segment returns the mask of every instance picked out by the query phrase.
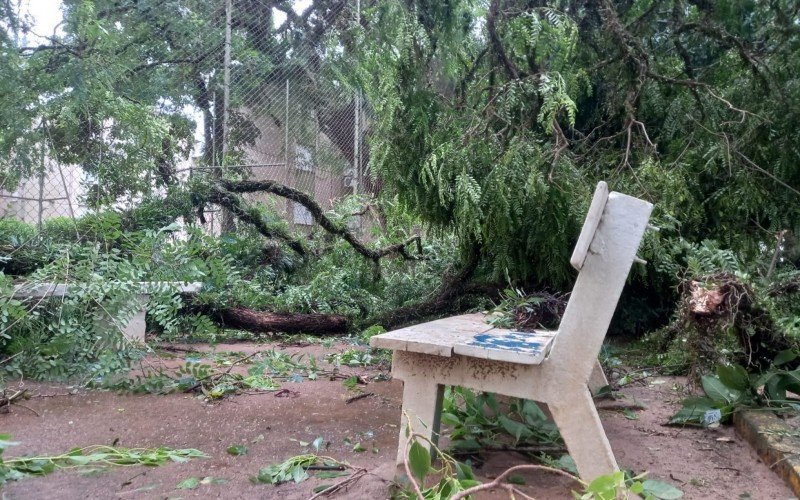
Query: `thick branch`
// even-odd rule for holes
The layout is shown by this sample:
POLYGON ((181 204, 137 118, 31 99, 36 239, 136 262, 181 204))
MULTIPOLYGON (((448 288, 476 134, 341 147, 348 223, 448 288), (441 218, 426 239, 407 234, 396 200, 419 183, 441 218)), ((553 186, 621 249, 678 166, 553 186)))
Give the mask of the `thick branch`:
POLYGON ((496 29, 496 19, 499 12, 499 0, 492 0, 487 16, 487 27, 492 45, 494 51, 504 66, 510 77, 514 79, 519 79, 521 73, 514 63, 508 57, 505 51, 496 29))
POLYGON ((300 255, 305 257, 307 253, 305 248, 300 241, 294 239, 283 231, 277 228, 271 227, 256 213, 247 207, 240 197, 217 185, 213 185, 205 200, 210 203, 216 204, 226 208, 239 220, 252 225, 265 237, 284 241, 287 245, 300 255))
POLYGON ((326 231, 342 238, 346 241, 360 254, 376 263, 383 257, 396 254, 407 260, 420 260, 422 255, 411 255, 408 250, 409 245, 416 243, 418 254, 421 254, 420 237, 414 236, 401 243, 394 244, 383 248, 375 249, 369 248, 354 235, 350 230, 328 218, 320 205, 310 196, 303 192, 273 181, 240 181, 222 180, 221 184, 225 190, 234 193, 267 192, 291 200, 304 206, 309 212, 315 221, 326 231))

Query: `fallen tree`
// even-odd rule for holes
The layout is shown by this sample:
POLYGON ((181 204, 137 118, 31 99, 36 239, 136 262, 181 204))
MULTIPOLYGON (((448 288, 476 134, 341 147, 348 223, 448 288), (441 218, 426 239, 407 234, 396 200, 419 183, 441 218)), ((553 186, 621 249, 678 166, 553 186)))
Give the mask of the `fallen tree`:
POLYGON ((329 335, 345 333, 351 325, 348 318, 342 315, 326 314, 279 313, 260 311, 236 307, 222 310, 216 316, 222 326, 244 330, 256 333, 303 333, 315 335, 329 335))

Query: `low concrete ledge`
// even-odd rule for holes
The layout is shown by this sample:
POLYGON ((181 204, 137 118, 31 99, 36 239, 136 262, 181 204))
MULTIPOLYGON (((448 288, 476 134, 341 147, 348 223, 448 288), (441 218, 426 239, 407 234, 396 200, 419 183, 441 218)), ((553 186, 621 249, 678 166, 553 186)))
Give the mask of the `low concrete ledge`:
MULTIPOLYGON (((14 298, 38 298, 54 296, 57 297, 66 295, 71 290, 79 290, 86 287, 84 284, 78 283, 69 284, 63 283, 25 283, 14 286, 14 298)), ((135 293, 146 295, 155 293, 161 289, 165 284, 171 291, 173 290, 177 293, 196 293, 200 291, 202 287, 202 283, 198 282, 137 282, 133 283, 117 282, 110 282, 113 284, 134 284, 140 288, 135 293)))
MULTIPOLYGON (((162 291, 165 287, 169 291, 175 293, 196 293, 200 291, 203 283, 197 282, 111 282, 112 284, 127 285, 133 285, 134 291, 141 306, 140 310, 124 325, 118 325, 109 317, 109 328, 120 328, 124 337, 132 342, 144 343, 146 330, 146 309, 150 295, 162 291)), ((85 289, 86 285, 79 283, 70 284, 64 283, 25 283, 14 286, 13 298, 28 299, 34 298, 43 299, 47 297, 63 297, 73 291, 78 291, 85 289)))
POLYGON ((760 410, 744 410, 734 413, 734 423, 737 433, 748 442, 755 449, 762 461, 780 476, 787 484, 796 496, 800 497, 800 433, 790 427, 773 413, 769 411, 760 410))

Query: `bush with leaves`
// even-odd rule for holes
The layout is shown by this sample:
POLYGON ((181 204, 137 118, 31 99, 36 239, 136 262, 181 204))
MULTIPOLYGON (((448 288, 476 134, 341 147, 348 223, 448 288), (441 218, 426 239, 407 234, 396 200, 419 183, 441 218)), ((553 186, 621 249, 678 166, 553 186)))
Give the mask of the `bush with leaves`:
POLYGON ((777 411, 787 411, 796 412, 800 411, 800 400, 795 397, 789 397, 787 393, 800 394, 800 368, 791 369, 786 367, 798 358, 797 351, 782 351, 775 359, 771 367, 759 373, 750 373, 740 365, 719 365, 715 374, 701 376, 701 385, 706 396, 689 398, 683 401, 683 407, 669 419, 669 424, 678 425, 700 425, 707 426, 718 422, 729 423, 735 411, 745 408, 771 408, 777 411))

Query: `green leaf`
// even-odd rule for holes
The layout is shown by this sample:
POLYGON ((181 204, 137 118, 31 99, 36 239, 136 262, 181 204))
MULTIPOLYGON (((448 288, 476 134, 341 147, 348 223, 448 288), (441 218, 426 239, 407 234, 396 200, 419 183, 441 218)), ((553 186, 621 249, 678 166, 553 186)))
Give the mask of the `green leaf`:
POLYGON ((441 423, 448 426, 455 427, 461 423, 457 416, 451 413, 443 412, 441 415, 441 423))
POLYGON ((773 362, 774 366, 780 366, 790 362, 794 360, 798 357, 798 353, 793 350, 789 349, 790 350, 784 350, 779 352, 776 356, 773 362))
POLYGON ((309 476, 304 468, 300 466, 296 466, 292 471, 292 476, 291 474, 292 479, 295 483, 299 483, 309 478, 309 476))
POLYGON ((532 434, 529 428, 524 424, 510 419, 503 415, 499 415, 498 420, 506 432, 515 437, 516 442, 519 443, 523 437, 527 437, 532 434))
POLYGON ((724 365, 717 368, 717 375, 720 381, 728 388, 740 391, 747 391, 750 387, 749 376, 746 370, 742 367, 738 365, 724 365))
POLYGON ((729 388, 724 384, 716 376, 703 376, 701 379, 701 383, 704 390, 708 397, 718 403, 732 404, 741 399, 741 393, 734 389, 729 388))
POLYGON ((316 494, 327 490, 333 487, 333 485, 327 484, 323 484, 317 486, 312 489, 312 492, 316 494))
POLYGON ((457 470, 456 468, 457 475, 458 480, 475 480, 474 474, 471 468, 468 464, 461 462, 456 462, 457 470))
POLYGON ((704 397, 698 398, 687 398, 683 403, 684 406, 669 419, 668 424, 673 425, 695 424, 698 425, 701 423, 706 412, 716 408, 715 402, 709 398, 704 397))
POLYGON ((359 442, 354 445, 353 450, 355 452, 365 452, 366 450, 366 448, 359 442))
POLYGON ((644 492, 644 487, 641 481, 634 481, 628 488, 630 492, 634 494, 639 495, 644 492))
POLYGON ((608 498, 612 499, 615 498, 618 483, 614 475, 604 475, 596 478, 587 486, 586 491, 588 493, 594 493, 603 498, 608 498))
POLYGON ((425 476, 431 471, 431 452, 418 442, 414 441, 411 445, 408 453, 409 465, 413 475, 419 480, 420 484, 424 483, 425 476))
POLYGON ((247 454, 248 450, 248 448, 244 445, 232 445, 227 448, 226 451, 231 455, 237 456, 241 456, 247 454))
POLYGON ((197 488, 200 484, 200 480, 195 477, 189 477, 179 483, 176 487, 178 489, 193 489, 197 488))
POLYGON ((662 481, 652 480, 645 480, 642 484, 644 495, 650 495, 661 500, 675 500, 683 497, 683 492, 670 484, 662 481))
POLYGON ((556 462, 556 466, 561 469, 576 475, 578 474, 577 468, 573 459, 569 454, 563 454, 556 462))
POLYGON ((346 476, 350 475, 350 472, 346 471, 320 471, 315 473, 315 477, 319 479, 328 479, 346 476))
POLYGON ((635 412, 627 408, 625 408, 624 410, 623 408, 623 413, 626 419, 631 420, 638 420, 639 418, 638 414, 635 412))
POLYGON ((92 460, 90 457, 81 455, 74 455, 70 454, 69 456, 68 454, 68 460, 74 464, 79 465, 85 465, 91 462, 92 460))

